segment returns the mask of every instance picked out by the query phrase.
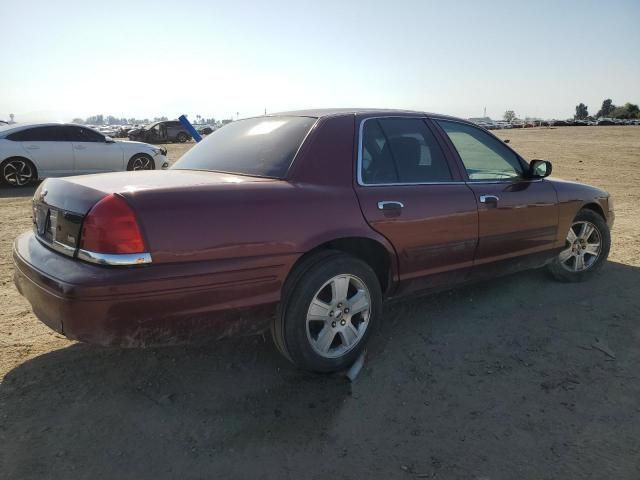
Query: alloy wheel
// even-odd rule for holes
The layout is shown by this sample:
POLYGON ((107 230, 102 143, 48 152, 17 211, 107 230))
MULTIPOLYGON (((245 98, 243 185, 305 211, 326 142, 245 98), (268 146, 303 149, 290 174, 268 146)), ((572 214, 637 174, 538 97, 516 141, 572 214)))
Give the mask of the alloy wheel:
POLYGON ((4 165, 3 172, 3 178, 7 184, 15 186, 23 186, 29 183, 33 177, 33 171, 28 162, 21 160, 13 160, 4 165))
POLYGON ((138 156, 140 157, 136 157, 132 163, 132 169, 133 171, 142 170, 151 170, 151 159, 148 158, 144 156, 138 156))
POLYGON ((316 293, 308 309, 306 324, 307 337, 314 351, 325 358, 336 358, 342 356, 354 348, 363 337, 368 326, 371 313, 371 299, 369 291, 364 282, 354 275, 342 274, 332 278, 323 285, 316 293))
POLYGON ((565 250, 561 251, 559 255, 559 261, 561 266, 565 269, 571 272, 579 272, 587 270, 593 266, 597 261, 602 251, 602 237, 600 232, 596 226, 592 223, 587 221, 577 221, 572 224, 567 236, 565 250))

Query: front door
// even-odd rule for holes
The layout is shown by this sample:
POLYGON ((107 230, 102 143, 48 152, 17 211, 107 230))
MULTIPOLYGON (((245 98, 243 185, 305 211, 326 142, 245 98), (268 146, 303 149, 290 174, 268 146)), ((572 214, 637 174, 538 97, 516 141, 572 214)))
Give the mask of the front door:
POLYGON ((119 145, 115 142, 107 142, 104 136, 98 132, 84 127, 76 126, 66 126, 68 135, 72 142, 74 157, 74 168, 76 173, 95 173, 115 171, 120 171, 124 170, 124 161, 123 152, 119 145))
POLYGON ((468 185, 473 192, 478 205, 479 219, 479 241, 474 266, 473 277, 492 275, 499 269, 518 270, 534 266, 553 256, 558 228, 558 212, 556 191, 551 184, 543 179, 531 179, 526 176, 526 163, 500 140, 482 129, 461 122, 438 120, 436 122, 450 141, 468 177, 468 185))
POLYGON ((360 131, 356 192, 364 215, 369 224, 392 243, 398 256, 400 284, 398 295, 416 290, 435 288, 465 280, 472 264, 478 236, 477 208, 473 192, 457 177, 430 128, 422 117, 384 117, 364 119, 360 131))

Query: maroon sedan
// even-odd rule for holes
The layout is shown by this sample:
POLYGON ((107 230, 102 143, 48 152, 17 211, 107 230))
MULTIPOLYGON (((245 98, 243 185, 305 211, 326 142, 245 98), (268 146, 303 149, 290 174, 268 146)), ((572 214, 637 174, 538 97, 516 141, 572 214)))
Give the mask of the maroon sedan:
POLYGON ((42 322, 71 339, 106 345, 145 346, 252 333, 270 328, 279 351, 300 367, 315 371, 334 371, 348 366, 358 355, 381 318, 383 300, 421 290, 434 290, 525 269, 545 266, 562 281, 580 281, 594 274, 608 257, 613 213, 609 195, 598 188, 549 178, 551 163, 536 159, 529 163, 491 133, 464 120, 419 112, 353 109, 292 112, 236 121, 213 133, 186 153, 169 171, 149 171, 48 179, 40 185, 33 199, 34 230, 18 237, 14 246, 15 283, 42 322))

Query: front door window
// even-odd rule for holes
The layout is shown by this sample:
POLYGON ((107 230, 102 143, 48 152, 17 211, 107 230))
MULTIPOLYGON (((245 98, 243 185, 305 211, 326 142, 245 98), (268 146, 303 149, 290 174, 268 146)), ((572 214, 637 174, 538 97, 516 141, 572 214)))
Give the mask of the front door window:
POLYGON ((523 166, 517 155, 502 142, 479 128, 457 122, 438 120, 437 122, 447 134, 457 151, 471 181, 506 180, 522 177, 524 171, 523 166))

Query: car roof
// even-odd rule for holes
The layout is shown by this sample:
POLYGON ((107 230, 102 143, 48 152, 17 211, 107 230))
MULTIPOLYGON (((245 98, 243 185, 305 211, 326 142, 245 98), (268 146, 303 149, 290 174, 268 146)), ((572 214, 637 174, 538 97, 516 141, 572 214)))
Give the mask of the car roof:
POLYGON ((305 116, 317 118, 336 116, 354 115, 358 114, 373 115, 379 114, 384 116, 395 115, 417 115, 443 119, 451 119, 464 122, 469 123, 467 120, 451 116, 414 110, 398 109, 364 108, 326 108, 322 109, 311 109, 287 111, 270 114, 267 116, 305 116))
POLYGON ((54 122, 45 122, 41 123, 33 122, 28 123, 16 123, 4 126, 0 126, 0 138, 6 137, 8 135, 12 133, 31 128, 39 127, 54 126, 78 126, 87 128, 91 130, 97 131, 96 127, 90 127, 86 125, 81 125, 72 123, 54 122))

